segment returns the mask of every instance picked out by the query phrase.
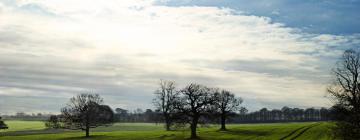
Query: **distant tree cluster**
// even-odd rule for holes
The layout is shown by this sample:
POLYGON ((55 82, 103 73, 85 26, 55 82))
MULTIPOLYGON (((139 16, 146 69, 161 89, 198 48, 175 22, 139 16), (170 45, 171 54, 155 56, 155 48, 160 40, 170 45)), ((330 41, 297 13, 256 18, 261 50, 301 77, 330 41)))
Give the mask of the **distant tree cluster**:
POLYGON ((114 119, 117 122, 135 122, 154 123, 160 123, 161 121, 160 116, 161 118, 161 114, 159 110, 146 109, 144 112, 143 110, 138 108, 138 109, 131 111, 129 111, 125 109, 120 108, 116 108, 115 110, 114 119))
POLYGON ((17 120, 34 121, 43 121, 48 119, 51 115, 52 114, 38 113, 33 113, 29 114, 22 112, 17 112, 16 114, 12 115, 3 115, 2 117, 8 120, 17 120))
POLYGON ((257 111, 256 111, 249 113, 240 113, 237 118, 236 116, 232 121, 232 122, 237 123, 254 123, 273 122, 295 122, 316 121, 327 121, 331 120, 332 116, 333 113, 331 109, 323 108, 319 109, 311 108, 304 109, 296 108, 283 107, 282 109, 278 109, 268 110, 267 108, 263 108, 257 111))
POLYGON ((242 102, 242 98, 236 98, 235 95, 225 90, 221 90, 217 88, 210 88, 203 85, 193 83, 188 85, 181 89, 176 89, 174 81, 162 81, 161 79, 159 89, 155 91, 154 105, 161 112, 163 121, 165 122, 165 127, 168 131, 175 123, 178 126, 185 126, 190 125, 191 133, 191 138, 197 138, 197 130, 198 124, 204 124, 212 121, 215 117, 220 117, 222 124, 221 130, 226 130, 225 123, 228 118, 233 114, 238 111, 239 107, 242 102))

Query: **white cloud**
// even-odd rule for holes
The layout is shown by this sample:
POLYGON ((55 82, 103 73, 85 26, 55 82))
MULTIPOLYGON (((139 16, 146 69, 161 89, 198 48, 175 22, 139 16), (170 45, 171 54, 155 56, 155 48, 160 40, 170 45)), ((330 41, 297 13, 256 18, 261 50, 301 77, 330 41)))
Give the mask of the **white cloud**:
MULTIPOLYGON (((247 99, 262 103, 261 105, 268 106, 276 104, 303 106, 327 106, 327 99, 323 98, 325 81, 320 81, 328 78, 328 66, 318 57, 334 57, 342 52, 336 49, 329 51, 329 46, 343 45, 345 47, 350 47, 359 43, 359 35, 347 36, 323 35, 306 34, 296 29, 288 28, 279 23, 272 23, 270 18, 238 14, 242 13, 228 8, 203 7, 171 7, 152 5, 153 1, 138 0, 134 1, 55 1, 20 1, 11 6, 0 2, 0 10, 0 61, 1 89, 0 96, 27 96, 46 95, 52 97, 67 98, 83 90, 93 90, 102 94, 107 102, 113 106, 126 104, 128 108, 143 107, 148 107, 151 102, 152 94, 159 79, 176 80, 182 86, 189 82, 197 82, 213 86, 228 88, 247 99), (34 12, 36 8, 43 12, 34 12), (223 62, 230 62, 225 67, 223 62), (29 91, 38 93, 31 95, 29 91), (249 67, 244 67, 245 61, 249 67), (30 9, 26 5, 33 5, 30 9)), ((9 104, 10 100, 0 105, 1 106, 9 104)))

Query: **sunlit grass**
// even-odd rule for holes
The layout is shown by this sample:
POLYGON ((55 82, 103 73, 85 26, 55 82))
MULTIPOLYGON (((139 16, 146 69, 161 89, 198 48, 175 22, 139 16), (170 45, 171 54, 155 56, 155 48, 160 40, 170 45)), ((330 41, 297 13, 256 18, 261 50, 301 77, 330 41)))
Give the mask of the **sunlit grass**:
POLYGON ((4 122, 8 125, 9 129, 1 130, 0 131, 1 132, 15 131, 19 131, 36 130, 40 130, 45 129, 45 127, 44 122, 40 121, 6 121, 4 122))
MULTIPOLYGON (((315 140, 332 140, 330 128, 333 124, 329 123, 320 123, 312 122, 310 123, 281 123, 259 124, 229 124, 227 127, 229 131, 218 131, 219 127, 218 125, 210 125, 210 127, 203 127, 199 128, 198 134, 201 140, 221 140, 254 139, 266 139, 270 140, 275 139, 281 139, 288 140, 292 139, 315 140)), ((148 123, 117 123, 112 126, 106 127, 100 127, 92 130, 91 137, 85 139, 96 140, 117 140, 121 139, 130 140, 177 140, 188 139, 190 134, 189 130, 165 131, 161 124, 157 125, 148 123)), ((56 134, 50 134, 42 133, 46 131, 48 133, 48 130, 45 130, 42 122, 11 121, 7 121, 10 127, 15 127, 8 130, 7 135, 11 135, 15 131, 21 131, 14 136, 1 136, 0 140, 37 140, 41 139, 52 140, 57 140, 72 139, 70 140, 84 139, 84 132, 78 131, 57 131, 56 134), (36 133, 23 133, 21 132, 32 131, 36 129, 36 133)))

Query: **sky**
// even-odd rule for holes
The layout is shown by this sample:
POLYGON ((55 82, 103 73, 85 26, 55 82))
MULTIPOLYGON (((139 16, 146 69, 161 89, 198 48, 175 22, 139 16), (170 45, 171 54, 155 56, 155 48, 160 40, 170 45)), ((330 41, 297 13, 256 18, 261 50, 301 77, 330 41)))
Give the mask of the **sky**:
POLYGON ((244 99, 243 105, 250 110, 266 107, 271 109, 285 106, 294 107, 328 107, 333 104, 326 95, 326 88, 332 81, 331 70, 345 49, 360 47, 360 0, 305 0, 301 1, 289 0, 126 0, 95 0, 91 1, 81 0, 0 0, 0 114, 13 114, 17 112, 29 112, 58 113, 70 98, 80 93, 99 93, 104 99, 105 103, 114 108, 118 107, 131 110, 138 108, 153 108, 152 101, 160 79, 175 81, 178 90, 191 82, 229 90, 237 96, 244 99))

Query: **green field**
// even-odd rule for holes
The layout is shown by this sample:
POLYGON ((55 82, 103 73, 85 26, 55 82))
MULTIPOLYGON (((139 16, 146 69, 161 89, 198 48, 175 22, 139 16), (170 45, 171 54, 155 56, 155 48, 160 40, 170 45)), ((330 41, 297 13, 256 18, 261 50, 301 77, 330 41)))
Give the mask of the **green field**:
MULTIPOLYGON (((158 125, 146 123, 117 123, 109 127, 100 127, 92 130, 91 137, 89 138, 84 138, 84 133, 80 131, 60 130, 53 130, 45 129, 43 122, 31 121, 6 121, 10 129, 6 130, 0 130, 1 135, 0 140, 64 140, 68 139, 75 140, 80 139, 103 140, 174 140, 189 139, 189 130, 168 131, 164 131, 162 125, 158 125)), ((322 122, 312 122, 310 123, 282 123, 260 124, 231 124, 227 125, 229 131, 218 131, 219 126, 215 125, 199 128, 198 134, 201 140, 233 140, 242 139, 247 140, 258 139, 281 140, 279 139, 288 140, 298 139, 307 140, 332 140, 330 128, 333 124, 322 122)))

